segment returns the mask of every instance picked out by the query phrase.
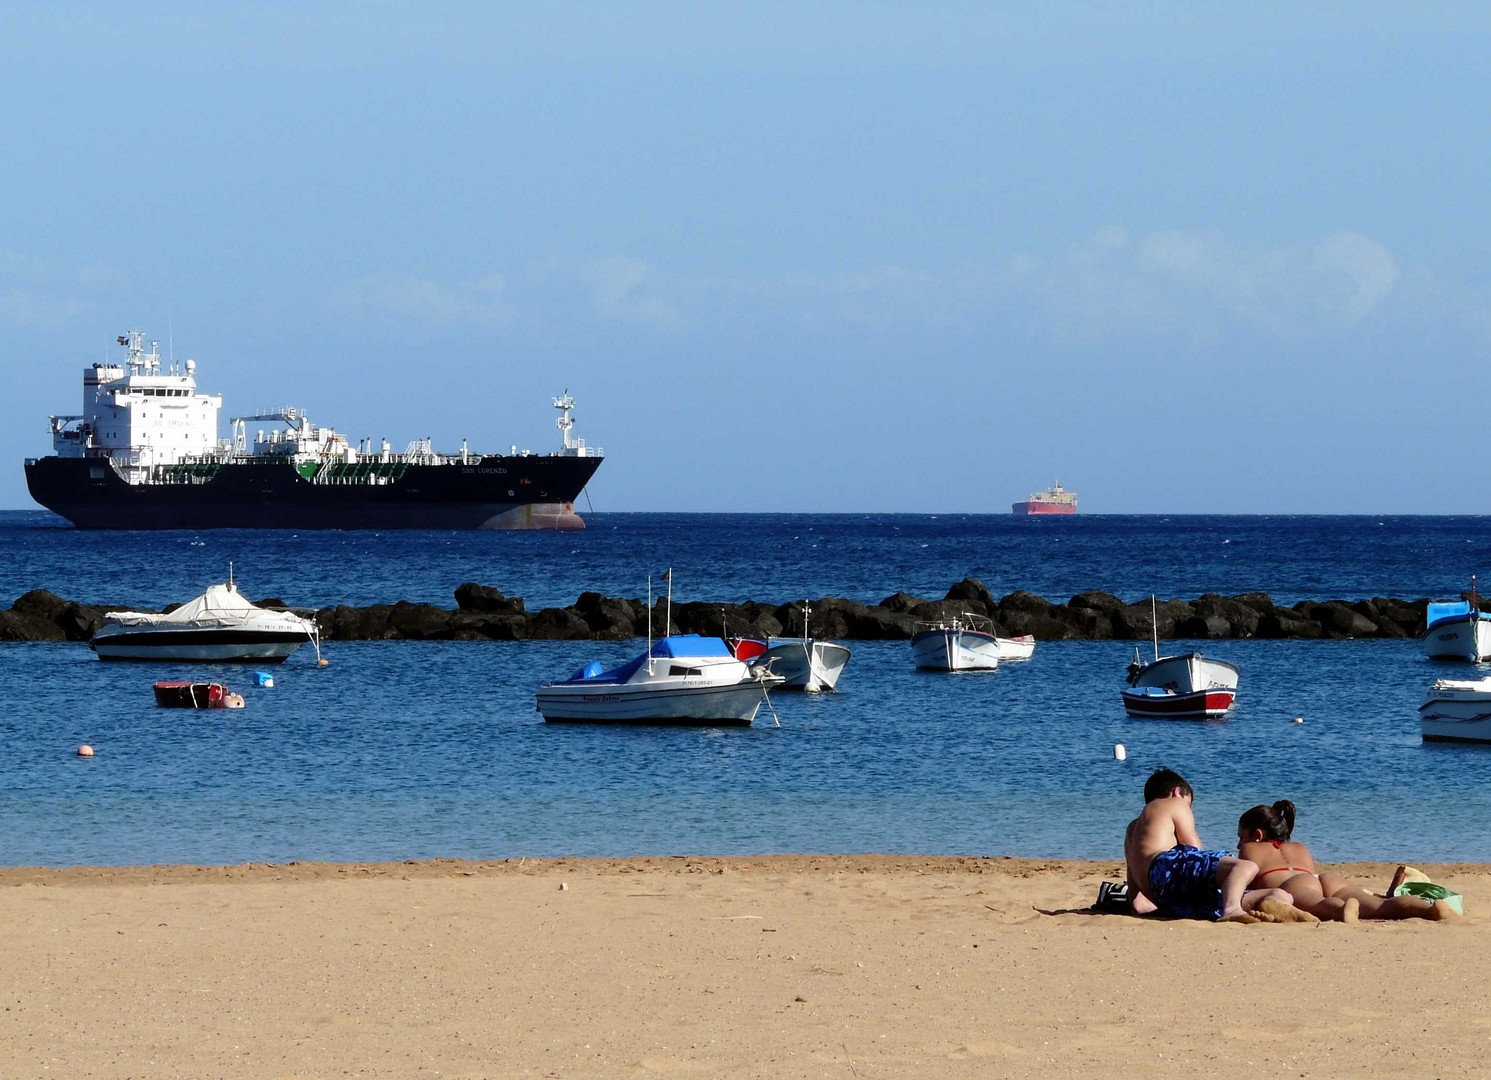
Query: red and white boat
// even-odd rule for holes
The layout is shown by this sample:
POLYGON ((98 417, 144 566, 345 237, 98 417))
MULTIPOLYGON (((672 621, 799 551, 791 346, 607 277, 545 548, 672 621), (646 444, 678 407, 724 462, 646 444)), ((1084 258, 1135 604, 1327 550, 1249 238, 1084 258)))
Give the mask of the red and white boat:
POLYGON ((177 681, 161 681, 153 683, 153 690, 157 706, 198 709, 240 709, 244 707, 244 697, 230 691, 221 683, 177 681))
MULTIPOLYGON (((1234 702, 1239 680, 1239 669, 1231 663, 1207 658, 1196 652, 1159 657, 1156 627, 1154 646, 1155 659, 1148 663, 1142 661, 1137 647, 1127 675, 1128 687, 1121 692, 1126 711, 1130 716, 1184 719, 1216 719, 1225 715, 1234 702)), ((1152 614, 1152 627, 1157 625, 1152 614)))
POLYGON ((1135 658, 1129 669, 1128 686, 1121 692, 1125 708, 1130 716, 1187 719, 1215 719, 1225 715, 1234 702, 1239 678, 1238 668, 1229 663, 1208 658, 1197 652, 1157 658, 1146 664, 1141 661, 1136 650, 1135 658))

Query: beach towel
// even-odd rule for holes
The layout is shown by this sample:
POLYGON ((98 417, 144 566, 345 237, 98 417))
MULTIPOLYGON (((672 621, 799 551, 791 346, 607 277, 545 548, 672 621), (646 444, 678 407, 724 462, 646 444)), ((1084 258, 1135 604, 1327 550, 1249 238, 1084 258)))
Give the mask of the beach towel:
POLYGON ((1463 899, 1459 894, 1443 886, 1430 881, 1426 875, 1414 868, 1408 867, 1405 874, 1405 880, 1393 891, 1392 896, 1412 896, 1431 902, 1443 900, 1458 914, 1463 915, 1463 899))

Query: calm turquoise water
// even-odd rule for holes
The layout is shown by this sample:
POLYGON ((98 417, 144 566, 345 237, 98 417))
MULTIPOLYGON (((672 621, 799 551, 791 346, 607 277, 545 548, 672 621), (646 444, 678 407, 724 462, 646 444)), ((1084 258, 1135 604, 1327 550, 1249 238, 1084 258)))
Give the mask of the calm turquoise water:
MULTIPOLYGON (((988 674, 934 675, 911 670, 906 643, 857 643, 837 696, 775 696, 781 728, 764 711, 753 729, 703 731, 543 725, 532 704, 536 683, 593 659, 616 662, 640 650, 630 643, 331 643, 323 670, 306 649, 275 671, 276 687, 254 689, 242 669, 102 664, 79 645, 0 644, 0 737, 4 750, 0 865, 122 864, 635 853, 902 852, 1114 857, 1149 768, 1166 763, 1192 779, 1203 838, 1223 847, 1246 806, 1287 795, 1300 805, 1299 833, 1323 859, 1491 860, 1491 748, 1421 745, 1415 709, 1440 668, 1420 658, 1412 642, 1212 642, 1205 650, 1242 666, 1241 695, 1229 719, 1211 724, 1126 719, 1117 696, 1132 644, 1042 642, 1033 661, 988 674), (197 713, 155 708, 149 683, 181 675, 221 678, 249 699, 244 711, 197 713), (73 755, 83 741, 99 751, 91 761, 73 755), (1113 760, 1114 743, 1127 745, 1127 763, 1113 760)), ((691 598, 844 594, 877 598, 907 584, 933 593, 975 570, 999 593, 1020 584, 1060 597, 1091 587, 1181 595, 1262 587, 1278 595, 1450 594, 1475 565, 1486 523, 1424 519, 1385 527, 1359 519, 1197 519, 1175 530, 1155 519, 1117 519, 1060 533, 992 517, 963 526, 925 519, 694 519, 691 525, 612 517, 613 527, 576 536, 412 534, 402 536, 205 534, 89 534, 0 523, 0 601, 39 584, 80 600, 185 600, 230 556, 250 591, 310 603, 443 597, 470 577, 546 602, 565 602, 592 585, 624 592, 626 576, 672 563, 691 598), (792 542, 762 543, 785 524, 789 536, 820 534, 817 559, 792 542), (1312 588, 1313 575, 1333 572, 1342 585, 1312 588), (346 560, 349 545, 373 559, 346 560)))

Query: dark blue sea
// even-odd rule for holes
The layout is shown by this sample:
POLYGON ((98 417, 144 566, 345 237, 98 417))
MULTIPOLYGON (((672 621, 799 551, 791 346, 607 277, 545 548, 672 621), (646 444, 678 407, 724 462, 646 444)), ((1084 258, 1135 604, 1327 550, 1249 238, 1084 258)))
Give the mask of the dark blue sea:
MULTIPOLYGON (((774 695, 780 727, 763 711, 753 729, 691 730, 545 726, 533 708, 535 685, 592 659, 618 662, 642 650, 636 643, 329 643, 324 669, 307 647, 274 672, 274 688, 251 687, 246 669, 102 664, 78 644, 0 644, 1 866, 706 853, 879 852, 1114 858, 1149 769, 1169 764, 1193 781, 1201 835, 1213 846, 1231 845, 1240 811, 1285 796, 1300 805, 1298 833, 1322 859, 1491 860, 1491 747, 1421 744, 1415 709, 1435 676, 1472 674, 1421 659, 1414 641, 1236 641, 1201 646, 1242 668, 1239 702, 1224 722, 1128 720, 1117 696, 1133 645, 1119 642, 1041 642, 1032 661, 983 674, 939 675, 912 671, 905 642, 858 643, 835 696, 774 695), (249 699, 245 711, 196 713, 155 708, 150 682, 180 676, 220 678, 249 699)), ((674 567, 676 600, 788 600, 832 594, 873 602, 901 589, 934 598, 969 574, 1000 595, 1020 587, 1056 600, 1096 587, 1131 599, 1266 590, 1282 603, 1308 598, 1457 596, 1491 561, 1491 519, 1338 517, 1089 517, 1062 520, 950 515, 596 515, 585 533, 89 533, 42 513, 0 513, 0 606, 36 586, 82 602, 156 606, 193 597, 233 567, 244 594, 311 606, 416 600, 453 606, 452 590, 467 579, 493 585, 537 607, 570 603, 584 590, 643 596, 648 574, 674 567)))

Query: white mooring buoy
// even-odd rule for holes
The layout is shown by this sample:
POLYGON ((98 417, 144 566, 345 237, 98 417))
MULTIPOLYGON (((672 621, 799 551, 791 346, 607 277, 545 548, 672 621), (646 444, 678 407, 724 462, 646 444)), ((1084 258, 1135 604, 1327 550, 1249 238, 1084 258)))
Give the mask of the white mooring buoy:
POLYGON ((1122 762, 1126 760, 1126 747, 1121 743, 1114 744, 1113 753, 1115 760, 1122 762))
POLYGON ((1303 724, 1304 720, 1302 716, 1297 716, 1291 721, 1295 724, 1303 724))

